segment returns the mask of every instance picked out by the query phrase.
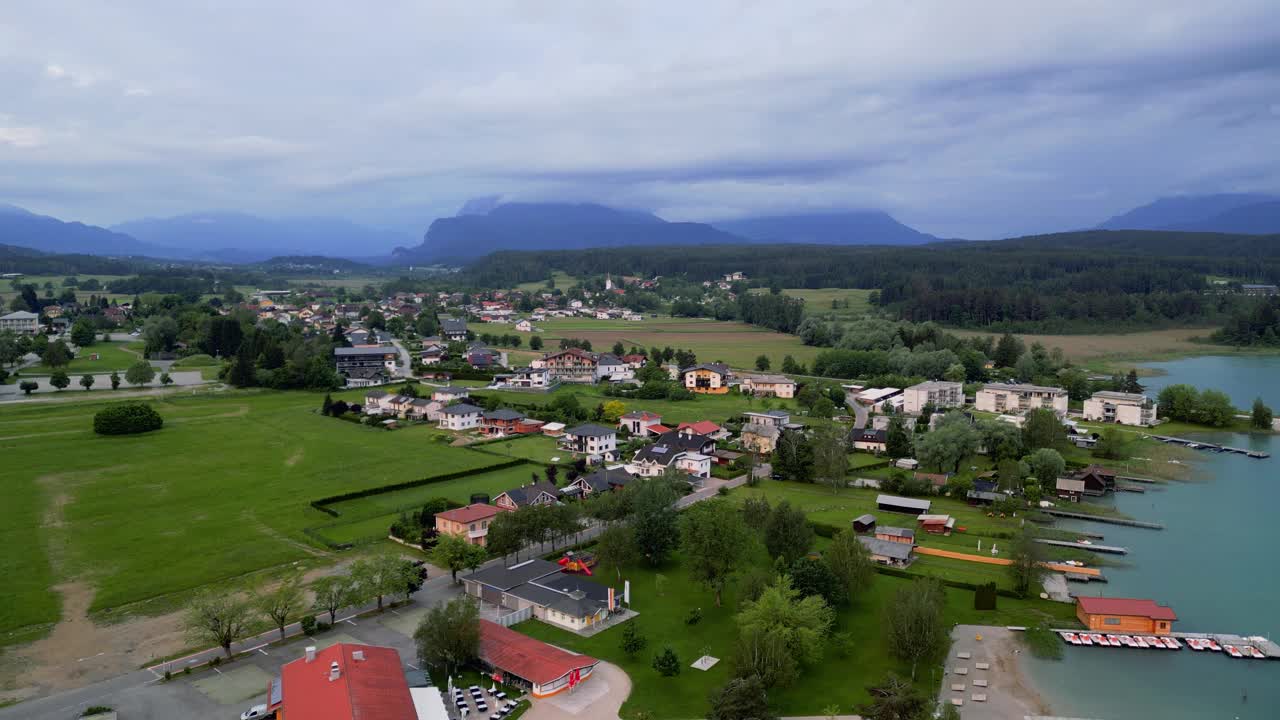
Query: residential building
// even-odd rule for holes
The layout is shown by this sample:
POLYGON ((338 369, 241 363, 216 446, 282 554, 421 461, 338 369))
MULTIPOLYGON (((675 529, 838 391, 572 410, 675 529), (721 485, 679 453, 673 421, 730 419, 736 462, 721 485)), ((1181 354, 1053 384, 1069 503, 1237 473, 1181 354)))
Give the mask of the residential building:
POLYGON ((595 493, 608 492, 624 487, 636 478, 622 466, 613 468, 602 468, 588 475, 580 476, 562 490, 566 494, 573 494, 582 498, 595 493))
POLYGON ((776 409, 764 411, 748 411, 743 413, 747 424, 767 425, 781 429, 790 423, 790 413, 784 410, 776 409))
POLYGON ((1021 384, 988 383, 978 392, 975 401, 975 408, 983 412, 1020 414, 1036 409, 1049 409, 1064 417, 1068 410, 1068 394, 1063 388, 1021 384))
POLYGON ((492 411, 485 411, 482 415, 480 429, 482 433, 491 437, 502 437, 510 435, 519 434, 519 427, 524 418, 524 414, 508 408, 500 408, 492 411))
POLYGON ((1085 492, 1085 480, 1069 478, 1057 478, 1055 488, 1057 497, 1075 502, 1079 501, 1081 497, 1085 492))
POLYGON ((334 348, 335 370, 341 375, 349 379, 370 380, 377 378, 386 378, 396 373, 398 353, 395 348, 371 347, 334 348))
POLYGON ((596 379, 597 360, 595 354, 576 348, 570 348, 565 350, 548 354, 543 359, 543 365, 549 373, 552 382, 585 383, 593 383, 596 379))
POLYGON ((616 451, 617 445, 617 434, 615 429, 589 423, 566 429, 560 443, 561 447, 572 452, 590 455, 602 455, 616 451))
POLYGON ((268 688, 268 712, 274 712, 277 720, 311 720, 319 717, 328 720, 419 720, 399 654, 394 648, 340 642, 321 650, 313 646, 306 647, 304 657, 285 664, 268 688))
POLYGON ((512 511, 531 505, 553 505, 559 501, 559 490, 553 483, 543 481, 508 490, 495 497, 493 504, 498 507, 512 511))
POLYGON ((413 420, 426 421, 435 422, 439 420, 441 410, 446 406, 442 403, 426 398, 415 398, 410 401, 406 417, 413 420))
POLYGON ((691 392, 703 394, 723 394, 728 392, 731 375, 727 366, 717 363, 702 363, 680 371, 682 385, 691 392))
POLYGON ((464 403, 446 406, 440 410, 439 425, 440 429, 455 431, 464 431, 479 428, 484 410, 482 408, 464 403))
POLYGON ((583 576, 565 573, 557 563, 541 559, 532 559, 509 567, 498 565, 482 569, 463 577, 464 589, 467 594, 499 609, 503 615, 529 608, 533 617, 546 623, 572 631, 576 631, 602 622, 615 607, 614 595, 611 589, 583 576))
POLYGON ((740 437, 741 444, 744 449, 757 454, 770 454, 776 449, 777 443, 781 436, 782 431, 780 427, 772 424, 748 423, 742 426, 740 437))
POLYGON ((29 334, 34 334, 38 332, 39 328, 39 316, 35 313, 24 311, 15 311, 0 317, 0 331, 10 330, 16 333, 29 334))
POLYGON ((856 429, 851 432, 852 446, 857 450, 879 454, 887 451, 887 430, 856 429))
POLYGON ((365 394, 363 410, 365 414, 373 415, 382 413, 382 402, 392 396, 384 390, 371 390, 365 394))
POLYGON ((431 399, 437 401, 446 403, 469 398, 470 389, 462 386, 441 386, 433 389, 431 399))
POLYGON ((742 392, 761 397, 794 398, 797 385, 794 380, 782 375, 756 374, 749 374, 742 377, 740 385, 742 392))
POLYGON ((715 449, 715 441, 708 437, 686 430, 669 431, 659 436, 654 443, 639 449, 626 469, 637 475, 651 477, 662 475, 668 468, 675 468, 695 477, 704 479, 710 477, 712 460, 711 456, 715 449))
POLYGON ((504 683, 524 688, 535 698, 544 698, 575 687, 589 678, 599 661, 587 655, 570 653, 488 620, 480 620, 480 661, 503 678, 504 683))
POLYGON ((517 332, 530 333, 534 331, 532 323, 527 319, 523 319, 516 322, 514 328, 517 332))
POLYGON ((1088 629, 1099 632, 1150 635, 1169 635, 1177 616, 1171 608, 1157 604, 1153 600, 1086 596, 1077 596, 1077 617, 1088 629))
POLYGON ((546 368, 523 367, 515 370, 503 378, 504 382, 511 387, 523 389, 544 389, 550 387, 550 374, 546 368))
POLYGON ((416 398, 410 396, 397 394, 383 399, 380 403, 382 414, 393 415, 397 417, 404 418, 407 416, 411 402, 416 398))
POLYGON ((931 506, 931 501, 913 498, 905 498, 881 494, 877 496, 877 505, 880 510, 915 515, 928 513, 931 506))
POLYGON ((929 381, 908 387, 904 391, 904 401, 903 408, 904 412, 914 415, 920 414, 926 405, 939 409, 963 407, 965 402, 963 384, 959 382, 941 381, 929 381))
POLYGON ((1273 284, 1241 284, 1241 292, 1246 295, 1255 296, 1272 296, 1280 294, 1280 288, 1273 284))
POLYGON ((1135 426, 1151 426, 1157 423, 1158 404, 1143 394, 1106 391, 1093 392, 1092 397, 1084 402, 1083 411, 1084 419, 1089 421, 1113 423, 1135 426))
POLYGON ((493 519, 499 514, 508 510, 494 505, 478 503, 435 514, 435 528, 438 533, 462 537, 472 544, 482 546, 486 544, 487 531, 493 519))
POLYGON ((688 431, 699 435, 703 435, 714 440, 721 440, 728 439, 730 433, 713 422, 704 420, 691 423, 685 422, 678 425, 676 429, 679 431, 688 431))
POLYGON ((1116 471, 1097 465, 1091 465, 1073 473, 1068 477, 1082 482, 1081 492, 1085 495, 1094 496, 1101 496, 1115 491, 1117 475, 1116 471))
POLYGON ((860 534, 856 539, 866 547, 871 560, 875 563, 892 567, 905 567, 910 565, 914 558, 914 545, 891 542, 887 542, 878 538, 860 534))
POLYGON ((642 436, 657 434, 651 428, 662 427, 660 415, 646 411, 632 411, 621 416, 619 420, 619 427, 628 431, 631 435, 642 436))
POLYGON ((442 336, 450 341, 459 342, 467 340, 467 324, 465 319, 444 318, 440 320, 442 336))
POLYGON ((605 353, 598 356, 595 374, 595 382, 615 382, 635 379, 635 371, 632 366, 620 358, 612 354, 605 353))

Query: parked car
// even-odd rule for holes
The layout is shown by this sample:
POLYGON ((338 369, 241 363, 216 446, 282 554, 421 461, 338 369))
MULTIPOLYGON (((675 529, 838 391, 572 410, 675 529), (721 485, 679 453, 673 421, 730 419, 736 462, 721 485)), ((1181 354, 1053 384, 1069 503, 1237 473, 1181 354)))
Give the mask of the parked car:
POLYGON ((258 704, 241 713, 240 720, 264 720, 267 718, 275 718, 275 712, 269 712, 267 704, 258 704))

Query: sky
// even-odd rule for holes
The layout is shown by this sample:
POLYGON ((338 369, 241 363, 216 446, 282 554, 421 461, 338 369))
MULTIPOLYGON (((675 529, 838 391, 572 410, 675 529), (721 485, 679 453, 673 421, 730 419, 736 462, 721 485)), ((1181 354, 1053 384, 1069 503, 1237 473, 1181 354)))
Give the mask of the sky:
POLYGON ((272 216, 331 215, 420 233, 433 217, 453 214, 468 198, 495 194, 511 200, 578 200, 651 210, 670 220, 705 220, 813 210, 878 208, 933 235, 979 239, 1087 227, 1160 196, 1208 192, 1280 192, 1280 2, 1273 0, 1068 1, 736 2, 493 1, 469 2, 292 0, 185 3, 168 0, 6 0, 0 19, 0 201, 96 225, 219 208, 272 216))

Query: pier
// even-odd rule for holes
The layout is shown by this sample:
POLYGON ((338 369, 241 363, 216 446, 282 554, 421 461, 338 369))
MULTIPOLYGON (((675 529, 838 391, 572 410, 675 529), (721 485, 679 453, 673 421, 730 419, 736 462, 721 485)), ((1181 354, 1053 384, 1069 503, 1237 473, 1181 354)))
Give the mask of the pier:
POLYGON ((1243 455, 1256 459, 1265 459, 1270 457, 1269 452, 1259 451, 1254 451, 1246 449, 1168 436, 1152 435, 1150 437, 1163 443, 1180 445, 1192 449, 1198 449, 1213 452, 1223 452, 1243 455))
POLYGON ((1262 636, 1241 636, 1232 634, 1173 631, 1166 636, 1117 635, 1084 630, 1053 629, 1064 642, 1077 645, 1140 648, 1173 650, 1183 648, 1160 644, 1152 645, 1134 644, 1129 641, 1139 638, 1146 640, 1156 640, 1162 637, 1170 637, 1183 642, 1192 650, 1205 654, 1218 653, 1232 658, 1251 659, 1280 660, 1280 645, 1262 636), (1082 641, 1090 637, 1091 641, 1077 642, 1068 636, 1076 636, 1082 641), (1246 652, 1251 649, 1256 650, 1258 654, 1246 652), (1117 637, 1126 641, 1120 643, 1116 642, 1117 637), (1239 650, 1234 655, 1230 652, 1234 650, 1239 650), (1210 641, 1209 646, 1203 644, 1210 641))
POLYGON ((1102 553, 1116 554, 1123 555, 1128 553, 1127 549, 1123 547, 1103 545, 1087 543, 1037 538, 1035 542, 1053 546, 1070 548, 1102 553))
POLYGON ((1164 529, 1163 524, 1107 516, 1073 512, 1049 508, 1040 508, 1039 512, 1050 516, 1114 524, 1126 526, 1160 530, 1164 529))
POLYGON ((1118 491, 1137 493, 1146 493, 1146 488, 1139 485, 1118 484, 1117 482, 1115 489, 1118 491))

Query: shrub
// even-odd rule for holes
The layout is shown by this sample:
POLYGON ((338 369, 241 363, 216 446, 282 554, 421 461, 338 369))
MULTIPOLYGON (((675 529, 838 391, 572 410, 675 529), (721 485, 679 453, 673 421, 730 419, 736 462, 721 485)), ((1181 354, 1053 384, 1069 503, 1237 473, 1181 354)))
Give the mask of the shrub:
POLYGON ((160 429, 164 422, 159 413, 147 403, 132 402, 111 405, 98 412, 94 417, 94 432, 103 435, 123 435, 144 433, 160 429))
POLYGON ((218 655, 214 655, 208 662, 210 667, 216 667, 222 664, 223 660, 222 656, 218 655))
POLYGON ((317 622, 315 617, 311 615, 307 615, 302 618, 300 622, 301 628, 305 635, 312 636, 317 632, 317 622))
POLYGON ((698 624, 702 618, 702 612, 700 608, 694 608, 690 610, 685 619, 685 623, 692 626, 698 624))
POLYGON ((652 663, 653 668, 664 677, 672 677, 678 675, 681 670, 680 661, 672 647, 666 646, 662 651, 654 656, 652 663))

